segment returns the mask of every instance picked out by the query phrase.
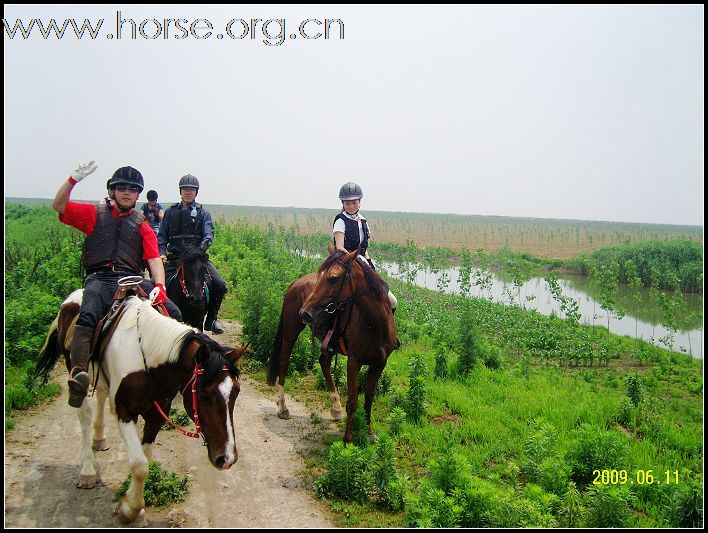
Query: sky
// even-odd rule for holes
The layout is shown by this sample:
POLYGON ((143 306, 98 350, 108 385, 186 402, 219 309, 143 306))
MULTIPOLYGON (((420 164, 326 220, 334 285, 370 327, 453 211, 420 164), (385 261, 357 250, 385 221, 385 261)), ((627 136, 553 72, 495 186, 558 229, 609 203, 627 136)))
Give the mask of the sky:
POLYGON ((118 167, 129 165, 142 171, 147 189, 157 190, 164 205, 177 201, 179 177, 190 172, 200 180, 200 203, 339 209, 338 188, 351 180, 363 187, 362 214, 370 210, 703 225, 704 131, 704 9, 702 5, 605 6, 310 6, 4 5, 4 196, 50 199, 77 164, 95 160, 100 168, 75 187, 72 198, 89 200, 104 197, 106 181, 118 167), (66 29, 62 37, 39 33, 53 19, 66 29), (80 28, 86 18, 98 31, 92 40, 87 30, 79 39, 70 22, 80 28))

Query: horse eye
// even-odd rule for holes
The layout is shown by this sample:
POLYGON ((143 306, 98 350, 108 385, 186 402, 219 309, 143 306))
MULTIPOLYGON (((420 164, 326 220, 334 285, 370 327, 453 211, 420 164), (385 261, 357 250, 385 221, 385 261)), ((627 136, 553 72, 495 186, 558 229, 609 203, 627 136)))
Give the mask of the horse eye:
POLYGON ((339 278, 335 276, 333 276, 327 279, 328 283, 333 284, 337 283, 339 280, 339 278))

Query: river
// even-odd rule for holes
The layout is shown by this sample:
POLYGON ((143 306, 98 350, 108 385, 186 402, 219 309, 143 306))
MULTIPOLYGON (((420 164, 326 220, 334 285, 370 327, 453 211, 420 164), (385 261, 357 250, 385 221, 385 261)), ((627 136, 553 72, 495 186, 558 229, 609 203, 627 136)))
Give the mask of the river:
MULTIPOLYGON (((616 299, 626 313, 621 319, 610 315, 609 328, 612 333, 642 339, 665 348, 670 341, 665 338, 669 331, 662 325, 658 305, 652 302, 648 288, 639 290, 640 301, 635 301, 628 287, 621 284, 616 299)), ((503 274, 492 273, 488 289, 472 285, 471 296, 483 298, 507 305, 522 305, 527 309, 533 309, 547 316, 552 313, 562 316, 558 302, 553 298, 547 282, 541 278, 533 278, 524 283, 519 290, 511 281, 502 279, 503 274)), ((682 314, 680 329, 675 332, 673 338, 673 350, 689 353, 695 358, 702 359, 703 343, 703 302, 702 295, 684 295, 686 307, 682 314)), ((596 300, 591 297, 587 277, 566 275, 558 277, 564 295, 574 299, 578 302, 582 324, 607 326, 607 313, 596 300)), ((437 290, 439 281, 450 280, 442 289, 447 293, 459 293, 457 268, 449 268, 436 274, 421 270, 416 273, 415 285, 437 290)), ((393 277, 405 279, 396 263, 377 262, 377 267, 393 277)))

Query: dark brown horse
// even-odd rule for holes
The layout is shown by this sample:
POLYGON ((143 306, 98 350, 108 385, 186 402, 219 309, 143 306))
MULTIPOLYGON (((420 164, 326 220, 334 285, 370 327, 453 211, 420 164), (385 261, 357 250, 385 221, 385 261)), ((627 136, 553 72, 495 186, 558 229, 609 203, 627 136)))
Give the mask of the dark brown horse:
MULTIPOLYGON (((329 246, 330 255, 315 274, 308 274, 293 282, 286 292, 270 362, 268 383, 273 386, 278 379, 278 417, 289 418, 289 412, 285 404, 284 385, 292 349, 301 331, 308 325, 319 339, 330 338, 326 346, 347 355, 347 422, 344 438, 345 444, 352 441, 352 417, 358 405, 358 382, 361 365, 369 365, 365 393, 365 410, 369 433, 371 434, 371 408, 377 384, 391 352, 397 348, 396 326, 388 299, 385 283, 372 269, 357 258, 359 250, 346 254, 329 246)), ((336 418, 341 418, 342 410, 339 396, 330 371, 332 354, 324 345, 319 360, 332 402, 331 414, 336 418)))
MULTIPOLYGON (((240 391, 239 374, 236 364, 247 347, 235 350, 220 345, 208 337, 181 323, 161 315, 147 302, 132 296, 126 299, 126 311, 105 347, 100 365, 92 361, 89 374, 98 379, 96 388, 97 406, 93 426, 93 445, 90 440, 92 411, 87 397, 77 412, 82 427, 81 466, 78 488, 94 488, 97 477, 92 450, 107 450, 104 429, 104 407, 106 398, 110 398, 112 411, 116 418, 126 449, 132 477, 129 490, 118 504, 118 518, 123 524, 135 520, 144 506, 143 489, 153 442, 163 423, 159 410, 167 412, 178 391, 182 391, 184 408, 200 428, 189 436, 203 435, 211 464, 219 470, 229 469, 238 459, 234 431, 233 414, 234 402, 240 391), (137 420, 140 415, 145 421, 141 440, 138 435, 137 420)), ((65 300, 51 327, 37 363, 37 374, 46 377, 62 354, 69 369, 69 349, 82 298, 82 290, 77 290, 65 300)), ((67 446, 79 446, 67 439, 67 446)))

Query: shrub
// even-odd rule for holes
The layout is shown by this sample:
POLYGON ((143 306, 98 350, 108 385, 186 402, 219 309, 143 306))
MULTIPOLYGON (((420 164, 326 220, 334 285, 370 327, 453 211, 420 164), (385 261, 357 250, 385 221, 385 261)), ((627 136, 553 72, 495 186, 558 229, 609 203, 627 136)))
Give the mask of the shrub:
POLYGON ((424 360, 420 354, 413 354, 409 364, 409 373, 410 383, 407 395, 406 408, 406 412, 410 420, 417 423, 425 412, 426 378, 427 371, 424 360))
POLYGON ((326 473, 315 480, 315 487, 317 495, 322 498, 335 498, 363 502, 368 499, 367 489, 370 481, 370 475, 367 469, 372 453, 372 447, 360 448, 356 446, 349 446, 345 447, 343 442, 339 441, 332 444, 329 450, 326 468, 326 473))
POLYGON ((643 384, 639 376, 636 372, 626 375, 625 382, 627 391, 627 395, 635 407, 639 405, 643 400, 643 384))
POLYGON ((605 485, 591 488, 590 493, 590 502, 588 512, 588 526, 598 528, 627 527, 631 514, 629 504, 632 499, 629 489, 623 486, 605 485))
POLYGON ((623 468, 627 450, 627 446, 621 435, 612 431, 607 431, 584 424, 579 431, 579 438, 570 448, 566 455, 566 459, 571 468, 571 479, 581 487, 593 481, 593 471, 605 469, 610 470, 623 468))
POLYGON ((666 495, 661 510, 662 515, 672 527, 689 528, 703 528, 703 497, 702 476, 697 476, 697 478, 683 484, 677 486, 666 495))
POLYGON ((362 448, 368 446, 370 442, 364 407, 360 405, 356 410, 352 418, 352 424, 351 428, 353 440, 353 444, 362 448))
MULTIPOLYGON (((186 411, 182 409, 171 408, 168 416, 172 422, 179 426, 183 426, 182 427, 190 425, 192 421, 186 411)), ((162 430, 172 430, 173 426, 166 422, 161 427, 162 430)))
POLYGON ((406 413, 402 407, 396 407, 392 409, 392 410, 388 418, 389 424, 389 430, 392 435, 398 435, 401 431, 403 424, 406 419, 406 413))
MULTIPOLYGON (((174 472, 170 472, 163 469, 160 463, 156 461, 150 461, 148 473, 145 481, 144 494, 146 507, 151 506, 160 508, 184 500, 189 488, 189 480, 186 476, 181 478, 174 472)), ((127 492, 133 475, 129 475, 127 479, 123 482, 116 496, 115 500, 117 500, 127 492)))
POLYGON ((445 347, 441 346, 438 351, 435 357, 434 379, 439 380, 446 379, 448 376, 448 364, 447 351, 445 347))

